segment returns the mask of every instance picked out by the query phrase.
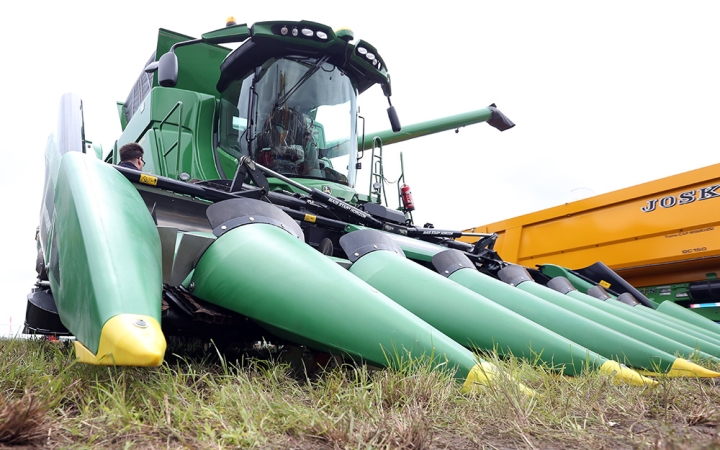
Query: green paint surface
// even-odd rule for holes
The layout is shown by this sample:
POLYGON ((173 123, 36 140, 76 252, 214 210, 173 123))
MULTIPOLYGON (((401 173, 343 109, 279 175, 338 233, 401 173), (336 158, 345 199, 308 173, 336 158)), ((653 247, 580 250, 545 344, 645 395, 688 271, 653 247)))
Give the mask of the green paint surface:
POLYGON ((465 378, 477 359, 471 352, 332 261, 281 229, 271 225, 258 223, 238 227, 227 232, 208 248, 199 261, 193 275, 194 295, 202 299, 252 318, 281 336, 324 350, 329 349, 384 366, 393 364, 393 353, 410 351, 414 357, 429 356, 449 361, 457 370, 456 377, 465 378))

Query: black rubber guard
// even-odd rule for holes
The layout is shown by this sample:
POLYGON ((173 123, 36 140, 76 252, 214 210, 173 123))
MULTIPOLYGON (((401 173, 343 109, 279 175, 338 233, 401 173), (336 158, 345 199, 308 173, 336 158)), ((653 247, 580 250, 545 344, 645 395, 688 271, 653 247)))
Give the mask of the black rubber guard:
POLYGON ((393 252, 405 258, 403 250, 388 234, 377 230, 367 229, 363 229, 346 234, 339 239, 340 244, 347 255, 348 259, 353 263, 368 253, 379 250, 384 250, 393 252))
POLYGON ((292 235, 304 241, 304 235, 300 226, 287 213, 268 203, 258 200, 246 198, 238 198, 221 201, 208 206, 206 213, 214 234, 219 237, 226 232, 236 227, 253 223, 264 223, 280 227, 292 235))
POLYGON ((565 295, 570 292, 577 290, 567 278, 562 276, 558 276, 548 281, 547 286, 548 287, 557 291, 565 295))
POLYGON ((432 258, 432 263, 436 271, 443 276, 448 277, 457 270, 465 268, 469 268, 476 269, 475 266, 467 256, 461 251, 453 249, 449 249, 435 254, 432 258))
POLYGON ((498 271, 498 276, 500 280, 511 285, 516 286, 526 281, 533 281, 533 279, 525 268, 521 266, 512 264, 498 271))

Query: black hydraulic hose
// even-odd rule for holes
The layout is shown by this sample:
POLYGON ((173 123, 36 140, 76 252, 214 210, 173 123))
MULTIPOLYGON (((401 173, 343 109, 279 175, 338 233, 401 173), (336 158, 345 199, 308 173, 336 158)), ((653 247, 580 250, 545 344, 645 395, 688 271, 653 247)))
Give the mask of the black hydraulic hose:
POLYGON ((258 188, 251 188, 247 190, 234 193, 230 193, 194 184, 159 176, 146 174, 139 171, 119 166, 113 166, 131 182, 135 184, 140 184, 159 189, 167 190, 190 196, 208 200, 215 202, 240 197, 254 198, 259 199, 262 194, 262 190, 258 188))
POLYGON ((310 196, 313 200, 326 205, 333 209, 346 213, 363 224, 378 229, 382 229, 384 224, 383 222, 377 219, 368 213, 357 208, 342 200, 325 193, 315 188, 311 188, 310 196))
MULTIPOLYGON (((199 185, 147 174, 131 169, 118 166, 113 166, 131 182, 215 202, 241 197, 260 199, 264 196, 266 200, 282 210, 295 220, 341 231, 350 223, 354 222, 362 225, 392 233, 437 243, 463 236, 472 236, 485 237, 490 235, 479 233, 466 233, 459 231, 411 227, 394 224, 380 220, 369 213, 357 208, 342 200, 325 193, 315 188, 309 188, 256 163, 257 167, 262 171, 268 173, 304 190, 312 200, 316 202, 315 208, 305 200, 290 195, 273 192, 264 193, 263 189, 243 184, 243 189, 235 192, 227 192, 199 185), (351 221, 337 220, 310 213, 307 209, 327 209, 324 212, 350 217, 351 221)), ((465 251, 471 250, 473 245, 457 241, 449 246, 465 251)))

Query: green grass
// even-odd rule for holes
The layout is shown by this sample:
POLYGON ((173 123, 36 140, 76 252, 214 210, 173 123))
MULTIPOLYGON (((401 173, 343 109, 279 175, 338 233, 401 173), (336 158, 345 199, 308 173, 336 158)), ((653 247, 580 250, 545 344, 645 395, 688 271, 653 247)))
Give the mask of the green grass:
POLYGON ((594 373, 568 378, 514 359, 500 361, 492 355, 484 355, 517 379, 540 394, 529 398, 511 385, 501 382, 464 395, 450 375, 424 364, 405 364, 398 370, 377 370, 363 366, 340 365, 308 378, 286 364, 264 360, 233 361, 219 357, 211 347, 206 358, 178 357, 157 368, 99 367, 75 363, 72 347, 40 340, 0 340, 0 445, 18 445, 48 448, 191 448, 400 449, 483 448, 494 449, 639 448, 674 449, 719 447, 720 386, 712 380, 682 379, 659 379, 658 387, 642 388, 614 384, 609 378, 594 373))

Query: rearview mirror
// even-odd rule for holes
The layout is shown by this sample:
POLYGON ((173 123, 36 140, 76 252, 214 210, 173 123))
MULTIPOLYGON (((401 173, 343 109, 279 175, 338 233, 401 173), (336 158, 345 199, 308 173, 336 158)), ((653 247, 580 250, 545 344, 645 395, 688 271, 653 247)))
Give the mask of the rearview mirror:
POLYGON ((388 115, 391 125, 393 132, 397 132, 401 131, 401 125, 397 114, 395 108, 391 105, 387 110, 388 115))
POLYGON ((175 87, 178 79, 178 59, 174 52, 169 52, 162 55, 158 61, 157 72, 158 70, 158 83, 164 87, 175 87))

